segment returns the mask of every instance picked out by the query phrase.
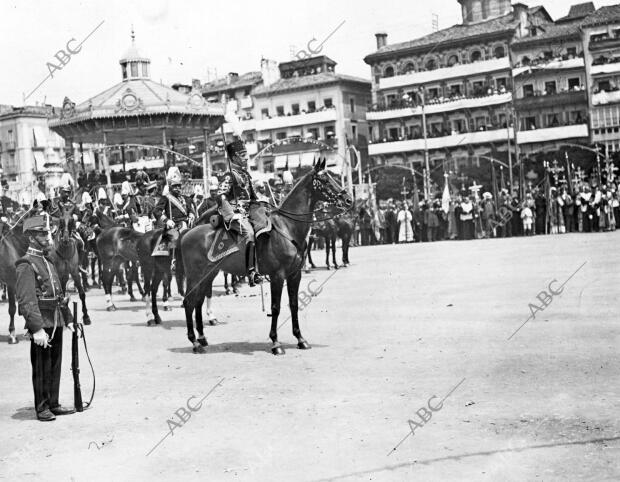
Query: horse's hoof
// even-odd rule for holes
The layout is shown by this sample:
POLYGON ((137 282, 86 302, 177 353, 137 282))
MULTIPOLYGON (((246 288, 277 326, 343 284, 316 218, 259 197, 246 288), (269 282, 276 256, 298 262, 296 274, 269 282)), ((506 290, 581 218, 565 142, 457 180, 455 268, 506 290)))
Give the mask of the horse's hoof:
POLYGON ((14 335, 9 335, 8 344, 12 345, 16 344, 20 343, 19 342, 18 338, 14 335))
POLYGON ((129 301, 132 302, 136 302, 137 300, 133 295, 131 296, 129 301))
POLYGON ((334 269, 337 270, 339 269, 339 266, 338 265, 334 265, 334 269))
POLYGON ((209 319, 208 322, 210 326, 216 326, 218 322, 217 319, 218 318, 212 318, 214 319, 209 319))
POLYGON ((168 305, 167 305, 163 307, 164 311, 172 311, 172 307, 168 305))
POLYGON ((90 315, 84 315, 82 320, 84 325, 89 325, 91 324, 91 320, 89 316, 90 315))
POLYGON ((305 269, 305 273, 308 274, 310 273, 310 269, 306 268, 308 269, 305 269))
POLYGON ((230 290, 228 289, 225 290, 225 295, 229 295, 230 294, 230 290))
POLYGON ((208 346, 208 342, 207 342, 206 338, 198 338, 198 342, 200 345, 200 346, 204 347, 208 346))
POLYGON ((285 353, 285 351, 283 347, 281 346, 276 346, 271 349, 273 355, 284 355, 285 353))
POLYGON ((326 268, 327 270, 331 270, 330 266, 328 264, 326 268))
POLYGON ((116 306, 112 304, 113 305, 111 305, 107 307, 106 306, 106 311, 111 312, 116 311, 116 306))
POLYGON ((155 321, 151 319, 150 319, 148 320, 147 321, 147 326, 150 327, 155 326, 155 321))
POLYGON ((311 349, 311 346, 304 340, 300 341, 299 341, 297 346, 298 346, 299 349, 304 350, 311 349))
POLYGON ((158 316, 156 316, 154 320, 155 324, 160 325, 162 324, 162 319, 158 316))
POLYGON ((204 347, 199 344, 194 344, 193 349, 193 353, 198 354, 204 354, 205 352, 205 351, 204 347))

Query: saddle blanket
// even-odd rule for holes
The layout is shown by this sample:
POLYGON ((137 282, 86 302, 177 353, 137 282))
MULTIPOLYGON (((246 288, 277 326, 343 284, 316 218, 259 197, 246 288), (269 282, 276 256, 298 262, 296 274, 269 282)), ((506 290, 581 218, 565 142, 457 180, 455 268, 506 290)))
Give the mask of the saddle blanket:
POLYGON ((207 256, 209 261, 215 263, 232 254, 239 251, 243 248, 245 248, 246 241, 243 236, 237 236, 233 233, 222 228, 220 228, 209 234, 210 240, 210 247, 207 256))

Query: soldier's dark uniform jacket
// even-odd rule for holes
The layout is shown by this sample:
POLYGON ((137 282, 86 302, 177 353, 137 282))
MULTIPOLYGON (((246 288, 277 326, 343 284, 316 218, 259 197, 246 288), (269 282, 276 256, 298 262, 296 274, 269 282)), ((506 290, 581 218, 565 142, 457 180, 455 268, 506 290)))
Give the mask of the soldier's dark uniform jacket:
POLYGON ((80 213, 79 209, 75 203, 69 199, 63 201, 62 198, 55 198, 50 213, 51 216, 58 218, 62 217, 62 212, 68 213, 71 215, 75 214, 79 217, 80 213))
POLYGON ((43 252, 30 247, 25 256, 16 262, 17 281, 16 286, 16 296, 19 306, 19 312, 26 320, 26 329, 32 334, 43 328, 52 328, 57 325, 62 329, 63 323, 72 323, 72 316, 67 306, 63 303, 64 295, 56 268, 43 254, 43 252))
POLYGON ((192 202, 182 195, 178 197, 175 196, 171 193, 168 194, 160 198, 155 208, 154 213, 157 219, 161 221, 163 225, 169 219, 173 221, 177 226, 183 222, 187 222, 190 214, 194 212, 193 202, 192 202))

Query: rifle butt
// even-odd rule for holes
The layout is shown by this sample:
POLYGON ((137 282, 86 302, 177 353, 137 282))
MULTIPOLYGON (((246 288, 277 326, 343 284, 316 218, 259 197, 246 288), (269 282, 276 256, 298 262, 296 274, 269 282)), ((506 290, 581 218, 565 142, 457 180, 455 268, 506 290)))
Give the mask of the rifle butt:
POLYGON ((74 388, 74 406, 77 412, 82 412, 84 408, 82 399, 79 375, 80 370, 79 365, 78 323, 77 322, 77 302, 73 302, 74 331, 72 335, 72 361, 71 365, 73 374, 74 388))

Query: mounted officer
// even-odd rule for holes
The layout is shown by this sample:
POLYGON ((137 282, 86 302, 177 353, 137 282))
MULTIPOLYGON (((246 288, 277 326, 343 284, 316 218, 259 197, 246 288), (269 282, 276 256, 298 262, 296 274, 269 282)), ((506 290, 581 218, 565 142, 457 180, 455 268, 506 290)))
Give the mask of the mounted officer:
POLYGON ((155 194, 157 187, 157 181, 150 181, 147 183, 143 183, 137 185, 138 193, 135 197, 139 210, 138 222, 134 224, 134 229, 141 232, 147 232, 153 230, 153 222, 155 218, 154 212, 158 202, 158 198, 155 194))
POLYGON ((75 202, 70 199, 72 188, 67 182, 60 189, 59 197, 55 198, 52 203, 50 214, 53 217, 60 219, 63 215, 63 213, 67 213, 71 215, 75 215, 74 219, 78 220, 79 214, 79 209, 75 202))
POLYGON ((61 374, 63 329, 65 324, 72 329, 74 321, 67 305, 69 300, 63 291, 56 268, 46 256, 51 244, 49 216, 45 214, 26 219, 23 226, 24 233, 29 236, 29 247, 25 256, 16 262, 16 296, 19 306, 19 312, 25 319, 27 329, 31 337, 31 348, 30 353, 36 414, 39 421, 54 421, 56 416, 74 413, 75 409, 62 407, 59 403, 59 389, 61 374))
POLYGON ((121 188, 121 196, 122 202, 119 207, 116 219, 126 227, 129 227, 136 223, 140 214, 140 208, 134 194, 132 187, 128 181, 123 181, 121 188))
POLYGON ((258 235, 268 231, 268 221, 254 191, 251 175, 246 168, 248 159, 245 144, 240 140, 236 140, 226 146, 228 156, 231 162, 232 168, 231 172, 225 173, 222 177, 216 199, 219 212, 222 217, 225 229, 234 231, 246 238, 246 263, 248 270, 249 285, 253 286, 261 280, 256 268, 255 239, 255 230, 258 235), (248 204, 249 218, 243 204, 248 204))
POLYGON ((164 231, 157 243, 152 255, 155 256, 170 256, 170 251, 176 248, 176 242, 179 234, 192 227, 196 216, 193 202, 181 194, 182 178, 178 168, 170 168, 167 179, 169 188, 168 192, 160 198, 155 208, 154 213, 159 225, 163 227, 164 231))

